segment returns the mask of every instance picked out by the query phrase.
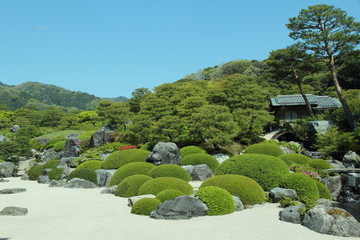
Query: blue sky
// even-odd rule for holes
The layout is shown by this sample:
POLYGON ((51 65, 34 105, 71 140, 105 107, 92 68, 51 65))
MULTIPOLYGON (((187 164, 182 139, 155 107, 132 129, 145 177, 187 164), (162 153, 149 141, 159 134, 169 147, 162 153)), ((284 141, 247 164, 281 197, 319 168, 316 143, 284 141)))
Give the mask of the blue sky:
POLYGON ((288 31, 285 25, 290 17, 296 17, 300 10, 316 4, 328 4, 341 8, 360 22, 360 0, 272 0, 253 0, 249 1, 229 0, 188 0, 176 1, 154 0, 150 1, 142 0, 127 1, 119 0, 0 0, 0 81, 7 84, 14 85, 29 81, 34 81, 58 86, 75 91, 82 91, 101 97, 131 96, 131 92, 138 88, 145 87, 151 90, 156 86, 181 79, 186 75, 204 68, 239 59, 258 60, 266 59, 270 51, 283 48, 294 43, 288 36, 288 31))

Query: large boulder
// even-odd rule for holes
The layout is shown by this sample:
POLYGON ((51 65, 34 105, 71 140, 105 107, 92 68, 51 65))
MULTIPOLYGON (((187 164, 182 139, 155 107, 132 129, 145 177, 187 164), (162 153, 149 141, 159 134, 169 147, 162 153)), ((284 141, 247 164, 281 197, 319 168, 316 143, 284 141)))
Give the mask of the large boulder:
POLYGON ((92 148, 96 148, 101 146, 108 142, 113 131, 105 130, 99 130, 99 131, 92 133, 90 140, 90 147, 92 148))
POLYGON ((12 177, 16 175, 16 171, 15 164, 10 162, 0 162, 0 177, 12 177))
POLYGON ((344 210, 339 208, 320 206, 322 205, 317 205, 306 213, 302 224, 312 230, 320 233, 339 236, 348 237, 360 237, 360 224, 351 214, 344 210))
POLYGON ((66 140, 66 141, 60 155, 61 158, 68 157, 78 157, 80 153, 80 148, 78 144, 79 144, 78 139, 75 137, 68 137, 66 140))
POLYGON ((190 165, 181 166, 188 172, 192 178, 193 181, 202 181, 210 177, 214 176, 213 172, 209 167, 209 166, 205 164, 202 164, 198 165, 194 165, 196 166, 190 165))
POLYGON ((135 202, 139 201, 140 199, 147 198, 155 198, 156 196, 152 194, 147 194, 145 195, 133 196, 128 198, 128 206, 131 207, 135 204, 135 202))
POLYGON ((297 197, 297 193, 292 189, 280 188, 281 187, 276 187, 272 189, 271 189, 269 193, 269 197, 273 202, 277 202, 281 200, 282 198, 286 197, 291 199, 295 199, 297 197))
POLYGON ((116 171, 116 169, 97 169, 99 170, 95 170, 97 177, 98 184, 100 187, 104 187, 109 185, 110 180, 112 176, 116 171))
POLYGON ((28 209, 27 208, 23 208, 19 207, 11 206, 12 207, 8 207, 4 208, 1 212, 0 210, 0 216, 23 216, 27 214, 28 213, 28 209))
POLYGON ((301 213, 302 209, 306 206, 303 204, 299 205, 297 205, 288 207, 281 211, 279 213, 280 220, 282 221, 298 224, 302 223, 301 222, 301 213))
POLYGON ((341 176, 337 175, 339 176, 329 176, 322 178, 322 182, 329 190, 332 196, 333 201, 334 200, 337 200, 340 194, 342 186, 341 176))
POLYGON ((235 207, 235 211, 240 211, 245 209, 245 207, 239 197, 233 195, 233 197, 232 195, 234 201, 235 207))
POLYGON ((55 150, 51 148, 51 149, 44 150, 41 156, 40 157, 41 161, 43 162, 47 162, 51 160, 59 159, 60 157, 60 153, 55 151, 55 150))
POLYGON ((82 179, 77 178, 73 178, 64 185, 65 188, 97 188, 98 186, 92 182, 82 179))
POLYGON ((15 133, 20 130, 20 126, 19 125, 15 125, 11 127, 10 130, 11 133, 15 133))
POLYGON ((166 143, 162 142, 158 142, 154 147, 151 154, 147 157, 146 161, 155 165, 168 164, 173 164, 180 165, 181 155, 180 151, 176 144, 172 142, 168 142, 166 143))
POLYGON ((338 169, 342 169, 347 167, 343 164, 343 162, 336 160, 332 159, 334 160, 325 160, 328 162, 334 167, 332 168, 338 169))
POLYGON ((202 202, 199 198, 186 195, 180 196, 175 198, 174 200, 166 201, 159 205, 150 215, 151 218, 160 219, 188 219, 194 217, 200 216, 204 216, 208 213, 208 208, 205 203, 202 202))
POLYGON ((221 153, 216 153, 218 154, 212 154, 212 155, 220 164, 226 160, 230 158, 229 155, 221 153))
POLYGON ((350 151, 344 155, 343 160, 344 165, 348 168, 360 168, 360 156, 355 152, 350 151))
POLYGON ((0 194, 15 194, 23 192, 27 191, 26 190, 25 188, 11 188, 9 189, 4 189, 0 191, 0 194))

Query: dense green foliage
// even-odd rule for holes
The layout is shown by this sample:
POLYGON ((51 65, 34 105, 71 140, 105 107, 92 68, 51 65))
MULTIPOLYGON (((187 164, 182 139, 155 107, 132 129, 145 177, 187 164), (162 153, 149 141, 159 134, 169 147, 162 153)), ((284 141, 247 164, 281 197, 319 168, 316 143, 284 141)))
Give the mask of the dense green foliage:
POLYGON ((138 195, 138 191, 141 186, 146 182, 152 179, 152 178, 146 175, 136 174, 134 175, 132 175, 126 178, 119 183, 117 188, 115 192, 115 195, 121 197, 130 197, 138 195))
POLYGON ((162 165, 156 166, 155 168, 151 169, 148 173, 148 175, 154 178, 163 177, 172 177, 181 179, 187 182, 191 181, 192 179, 189 173, 183 168, 177 165, 171 164, 164 164, 162 165))
POLYGON ((53 169, 57 168, 58 164, 59 166, 60 160, 54 159, 56 160, 51 160, 47 162, 43 165, 44 167, 44 169, 49 168, 53 169))
POLYGON ((86 168, 79 168, 81 169, 76 169, 70 173, 67 179, 68 181, 74 178, 78 178, 92 182, 97 185, 97 176, 95 170, 86 168))
POLYGON ((309 159, 311 160, 307 162, 307 165, 312 168, 316 170, 319 170, 332 169, 333 167, 330 163, 323 159, 309 159))
POLYGON ((199 147, 195 146, 185 146, 180 149, 180 151, 182 158, 186 157, 188 155, 196 153, 205 153, 207 152, 203 149, 199 147))
POLYGON ((178 178, 168 177, 160 177, 148 181, 141 186, 138 192, 139 195, 152 194, 156 195, 160 192, 167 189, 176 189, 183 192, 185 195, 189 195, 193 193, 193 189, 191 185, 187 182, 183 180, 178 178))
POLYGON ((111 186, 116 185, 120 183, 126 178, 132 175, 138 174, 145 175, 149 175, 149 171, 156 167, 155 166, 155 165, 145 162, 132 162, 134 163, 129 163, 124 165, 117 170, 111 177, 109 185, 111 186))
POLYGON ((61 151, 62 150, 64 146, 66 141, 64 140, 57 142, 53 145, 54 150, 57 151, 61 151))
POLYGON ((269 155, 261 154, 241 154, 243 155, 238 155, 226 160, 221 164, 220 164, 215 173, 216 175, 235 174, 246 176, 251 178, 257 182, 265 191, 269 191, 273 188, 279 186, 280 181, 284 175, 289 173, 288 167, 281 159, 269 155))
POLYGON ((294 163, 305 166, 311 159, 308 157, 304 155, 300 154, 284 154, 279 156, 279 158, 280 158, 289 166, 294 163))
POLYGON ((36 165, 32 167, 28 170, 27 174, 29 175, 29 180, 37 180, 40 175, 41 177, 44 167, 43 165, 36 165))
POLYGON ((77 166, 76 169, 86 168, 94 170, 101 169, 102 167, 103 162, 99 160, 88 160, 90 161, 86 161, 77 166))
POLYGON ((319 198, 323 198, 325 199, 332 200, 332 196, 329 190, 324 184, 319 181, 314 180, 316 181, 315 182, 317 186, 317 188, 319 192, 319 198))
POLYGON ((52 169, 49 173, 48 171, 47 177, 48 176, 50 180, 58 180, 56 181, 60 180, 64 171, 64 169, 62 168, 56 168, 52 169))
POLYGON ((214 172, 217 168, 219 166, 219 162, 212 156, 208 154, 204 153, 196 153, 188 155, 181 159, 180 165, 195 165, 204 164, 208 165, 210 169, 214 172))
POLYGON ((207 205, 208 209, 208 215, 223 215, 233 213, 235 210, 235 206, 233 198, 231 194, 226 190, 222 188, 214 186, 207 186, 209 187, 204 187, 200 189, 199 190, 196 194, 200 199, 202 201, 207 205))
POLYGON ((209 186, 216 186, 224 189, 228 191, 231 195, 238 196, 243 203, 243 204, 248 205, 260 204, 265 202, 265 195, 264 191, 259 184, 252 179, 244 176, 230 174, 228 175, 220 175, 209 178, 204 181, 201 185, 199 189, 209 186))
POLYGON ((140 149, 129 149, 127 150, 123 150, 114 152, 107 157, 104 161, 103 164, 103 168, 106 169, 117 169, 124 165, 128 163, 135 162, 145 162, 147 157, 150 153, 149 151, 140 149))
POLYGON ((259 144, 254 144, 250 146, 245 149, 245 153, 264 154, 274 156, 276 157, 281 155, 284 154, 280 147, 274 144, 264 143, 257 143, 259 144))
POLYGON ((135 202, 132 208, 131 209, 131 213, 133 214, 149 216, 152 211, 154 211, 161 202, 158 199, 154 198, 144 198, 135 202))
POLYGON ((173 189, 167 189, 160 192, 156 195, 156 198, 162 202, 175 199, 176 197, 184 195, 184 193, 179 190, 173 189))

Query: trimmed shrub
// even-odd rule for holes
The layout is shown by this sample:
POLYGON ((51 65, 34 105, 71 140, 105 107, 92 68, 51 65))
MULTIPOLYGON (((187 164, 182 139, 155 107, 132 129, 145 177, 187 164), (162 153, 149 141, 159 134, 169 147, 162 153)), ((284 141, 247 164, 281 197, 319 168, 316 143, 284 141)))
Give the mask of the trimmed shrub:
POLYGON ((104 160, 103 164, 103 168, 106 169, 117 169, 124 165, 128 163, 135 162, 146 162, 146 158, 150 153, 149 151, 140 149, 128 149, 130 150, 122 151, 117 151, 112 153, 104 160))
POLYGON ((254 144, 250 146, 245 149, 245 153, 264 154, 274 156, 276 157, 281 155, 285 153, 283 151, 278 145, 267 143, 257 143, 259 144, 254 144))
POLYGON ((251 178, 257 182, 265 191, 270 191, 273 187, 278 187, 281 180, 283 176, 289 173, 288 166, 281 159, 269 155, 261 154, 241 154, 243 155, 238 155, 226 160, 221 164, 220 164, 215 173, 216 175, 235 174, 246 176, 251 178))
POLYGON ((95 170, 101 169, 103 162, 99 160, 91 160, 84 162, 77 166, 76 169, 86 168, 90 169, 95 170))
POLYGON ((86 180, 95 183, 93 184, 98 184, 97 181, 97 176, 95 170, 86 168, 79 168, 81 169, 76 169, 70 173, 67 179, 68 181, 74 178, 78 178, 86 180))
POLYGON ((226 190, 222 188, 214 186, 210 186, 206 187, 200 188, 196 195, 197 196, 207 205, 208 209, 208 215, 223 215, 233 213, 235 210, 235 206, 233 198, 231 194, 226 190))
POLYGON ((219 162, 212 156, 208 154, 204 153, 193 153, 195 154, 191 154, 181 159, 180 165, 195 165, 204 164, 208 165, 210 169, 214 172, 216 172, 215 171, 219 165, 219 162))
POLYGON ((305 203, 309 206, 313 206, 318 198, 319 198, 319 193, 317 185, 314 180, 310 177, 304 174, 300 173, 291 173, 289 174, 284 176, 281 181, 280 186, 286 188, 295 190, 298 196, 299 200, 305 203))
POLYGON ((260 204, 265 202, 265 195, 264 191, 258 183, 252 179, 248 177, 244 176, 230 174, 228 175, 220 175, 208 178, 202 183, 199 189, 209 186, 216 186, 224 189, 228 191, 232 195, 238 196, 244 205, 249 205, 260 204))
POLYGON ((50 180, 57 180, 57 181, 61 179, 64 169, 62 168, 54 168, 54 169, 49 172, 48 172, 47 176, 48 176, 50 180))
POLYGON ((167 200, 172 200, 179 196, 183 196, 185 194, 179 190, 173 189, 167 189, 160 192, 156 195, 156 198, 162 202, 169 201, 167 200))
POLYGON ((135 162, 133 163, 129 163, 119 168, 111 177, 109 185, 111 186, 116 185, 120 183, 126 178, 133 175, 137 174, 146 175, 150 175, 148 174, 151 169, 155 168, 155 165, 150 163, 142 162, 135 162))
POLYGON ((310 159, 307 164, 310 167, 316 170, 319 170, 332 169, 333 167, 330 163, 325 160, 321 159, 310 159))
POLYGON ((43 172, 44 166, 42 165, 36 165, 32 167, 28 170, 27 174, 29 175, 29 180, 37 180, 39 176, 43 175, 42 174, 42 170, 43 172))
POLYGON ((148 175, 154 178, 163 177, 172 177, 181 179, 187 182, 191 181, 192 179, 189 173, 183 168, 177 165, 171 164, 163 164, 165 165, 161 165, 157 166, 149 171, 148 175))
POLYGON ((188 146, 181 148, 180 151, 182 158, 183 158, 191 154, 200 153, 205 153, 207 152, 203 149, 199 147, 195 146, 188 146))
POLYGON ((115 196, 124 197, 130 197, 138 195, 138 191, 141 186, 146 182, 152 179, 150 176, 138 174, 137 175, 133 175, 126 178, 118 184, 118 186, 115 192, 115 196))
POLYGON ((332 196, 329 190, 322 182, 315 180, 315 182, 317 186, 317 188, 319 192, 319 198, 324 198, 330 200, 332 200, 332 196))
POLYGON ((160 203, 161 205, 161 203, 158 199, 154 198, 144 198, 135 202, 132 208, 131 209, 131 213, 133 214, 149 216, 151 212, 155 210, 160 203))
POLYGON ((307 165, 307 164, 311 159, 305 155, 299 154, 293 153, 295 154, 283 154, 278 157, 280 158, 289 166, 294 163, 301 165, 307 165))
POLYGON ((62 150, 65 144, 66 140, 62 140, 64 141, 60 141, 56 142, 53 146, 54 150, 59 152, 60 151, 62 150))
POLYGON ((186 195, 190 195, 193 194, 193 189, 191 185, 187 182, 183 180, 178 178, 168 177, 160 177, 158 178, 152 179, 144 183, 140 188, 138 192, 139 195, 152 194, 156 195, 160 192, 167 189, 176 189, 182 192, 186 195))
POLYGON ((56 160, 51 160, 47 162, 43 165, 45 170, 47 168, 53 169, 56 169, 60 162, 60 160, 58 160, 54 159, 56 160))

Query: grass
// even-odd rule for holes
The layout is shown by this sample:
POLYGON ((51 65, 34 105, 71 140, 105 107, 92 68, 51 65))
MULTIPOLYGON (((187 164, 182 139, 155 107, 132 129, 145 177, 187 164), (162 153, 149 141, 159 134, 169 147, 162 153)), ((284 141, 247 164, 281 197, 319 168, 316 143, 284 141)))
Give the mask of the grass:
POLYGON ((38 137, 39 138, 46 138, 44 139, 48 138, 53 139, 58 137, 62 137, 64 138, 71 134, 80 134, 87 131, 82 130, 64 130, 62 131, 58 131, 46 134, 38 137))

